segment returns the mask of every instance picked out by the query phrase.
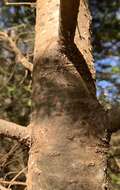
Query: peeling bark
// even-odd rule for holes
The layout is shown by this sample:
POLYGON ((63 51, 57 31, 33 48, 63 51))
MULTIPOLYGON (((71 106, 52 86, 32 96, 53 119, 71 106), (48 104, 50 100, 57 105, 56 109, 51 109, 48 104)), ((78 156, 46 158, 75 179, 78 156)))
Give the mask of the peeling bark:
MULTIPOLYGON (((95 70, 94 66, 93 53, 91 39, 92 29, 91 31, 92 23, 92 19, 91 14, 89 9, 89 5, 87 0, 81 0, 80 3, 78 15, 78 19, 75 37, 75 42, 78 48, 82 54, 87 63, 88 66, 91 72, 93 78, 95 81, 95 70)), ((96 90, 94 89, 92 89, 95 94, 96 92, 96 90)))

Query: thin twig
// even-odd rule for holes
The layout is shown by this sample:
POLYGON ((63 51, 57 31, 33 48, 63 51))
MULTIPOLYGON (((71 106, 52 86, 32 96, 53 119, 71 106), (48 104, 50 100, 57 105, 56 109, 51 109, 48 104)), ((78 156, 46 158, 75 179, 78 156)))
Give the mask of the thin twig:
POLYGON ((36 3, 32 2, 9 2, 6 0, 4 0, 5 4, 5 5, 10 6, 22 6, 20 5, 27 6, 36 7, 36 3))
POLYGON ((15 54, 17 63, 21 63, 25 68, 32 72, 33 70, 33 64, 27 60, 27 59, 21 52, 18 48, 16 44, 12 39, 11 36, 10 38, 6 32, 0 32, 0 40, 7 42, 10 48, 11 52, 13 52, 15 54))
POLYGON ((25 168, 23 168, 14 178, 9 182, 11 182, 8 187, 9 188, 13 185, 14 181, 23 173, 25 173, 23 172, 27 169, 25 168))
MULTIPOLYGON (((14 181, 12 185, 19 185, 26 186, 26 183, 25 182, 15 181, 14 181)), ((11 181, 8 181, 0 179, 0 183, 3 184, 9 184, 7 185, 11 184, 11 181)))
POLYGON ((3 167, 4 167, 6 163, 9 159, 14 153, 18 148, 20 146, 17 144, 15 144, 10 150, 8 153, 3 156, 0 160, 0 166, 3 167))
POLYGON ((15 64, 11 73, 10 74, 10 75, 8 79, 5 83, 4 85, 3 83, 3 85, 0 89, 1 90, 5 88, 9 83, 13 76, 15 72, 16 64, 15 64))
POLYGON ((4 178, 5 180, 8 176, 18 173, 14 171, 13 171, 11 172, 9 172, 5 174, 4 178))
POLYGON ((7 188, 6 188, 1 185, 0 186, 0 190, 12 190, 7 188))
POLYGON ((19 84, 22 85, 27 77, 28 75, 28 70, 25 70, 25 73, 23 78, 20 82, 19 84))

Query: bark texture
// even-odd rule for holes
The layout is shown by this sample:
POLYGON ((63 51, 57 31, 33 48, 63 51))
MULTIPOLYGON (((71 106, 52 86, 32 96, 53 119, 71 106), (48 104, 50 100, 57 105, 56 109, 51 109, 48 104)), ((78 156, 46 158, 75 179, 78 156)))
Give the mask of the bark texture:
POLYGON ((35 45, 35 51, 33 75, 33 111, 32 122, 30 126, 32 141, 29 157, 28 170, 28 190, 108 190, 110 189, 107 178, 107 153, 109 146, 108 134, 106 129, 109 124, 105 113, 95 96, 95 86, 92 72, 93 68, 89 30, 90 26, 90 18, 86 1, 81 0, 37 0, 36 36, 35 45), (77 25, 80 27, 81 39, 79 43, 79 34, 76 30, 77 25))
MULTIPOLYGON (((91 37, 92 32, 91 28, 92 24, 92 19, 91 14, 89 8, 88 0, 81 0, 80 3, 77 22, 77 27, 75 37, 75 42, 78 48, 82 54, 91 72, 93 79, 95 79, 95 72, 93 56, 92 48, 91 37)), ((93 89, 92 89, 93 91, 95 90, 93 89)))
POLYGON ((31 136, 28 129, 26 129, 26 127, 10 122, 0 119, 0 135, 3 136, 10 138, 16 139, 17 140, 21 143, 26 144, 28 146, 32 145, 31 144, 31 136))

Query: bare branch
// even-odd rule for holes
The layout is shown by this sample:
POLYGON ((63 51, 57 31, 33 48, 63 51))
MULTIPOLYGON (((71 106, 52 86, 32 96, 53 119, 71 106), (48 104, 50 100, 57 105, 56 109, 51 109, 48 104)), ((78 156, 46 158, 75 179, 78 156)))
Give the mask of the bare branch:
POLYGON ((15 54, 17 63, 21 63, 25 68, 32 72, 33 70, 33 64, 26 59, 28 58, 24 57, 24 56, 18 48, 14 41, 13 42, 12 38, 7 35, 8 34, 4 32, 0 32, 0 40, 7 42, 10 48, 10 51, 14 53, 15 54))
POLYGON ((23 143, 27 145, 28 146, 30 146, 31 142, 31 138, 29 132, 29 131, 26 127, 10 122, 0 119, 0 135, 2 135, 6 137, 12 138, 17 140, 21 143, 23 143))
POLYGON ((35 7, 36 5, 36 3, 32 2, 9 2, 6 0, 4 0, 5 4, 5 5, 12 6, 21 6, 21 5, 35 7))
POLYGON ((12 190, 4 187, 5 186, 0 185, 0 190, 12 190))
POLYGON ((5 186, 0 185, 0 190, 12 190, 9 188, 10 189, 3 187, 5 186))
MULTIPOLYGON (((26 183, 25 182, 15 181, 14 181, 12 185, 19 185, 26 186, 26 183)), ((11 181, 8 181, 0 179, 0 183, 5 184, 9 184, 7 185, 11 184, 11 181)))
POLYGON ((14 178, 9 182, 11 182, 8 187, 9 188, 13 185, 14 181, 23 173, 25 173, 23 172, 27 169, 25 168, 23 168, 14 178))
POLYGON ((4 168, 6 164, 11 156, 11 154, 12 156, 19 147, 19 145, 17 142, 10 150, 10 151, 0 158, 0 167, 4 168))

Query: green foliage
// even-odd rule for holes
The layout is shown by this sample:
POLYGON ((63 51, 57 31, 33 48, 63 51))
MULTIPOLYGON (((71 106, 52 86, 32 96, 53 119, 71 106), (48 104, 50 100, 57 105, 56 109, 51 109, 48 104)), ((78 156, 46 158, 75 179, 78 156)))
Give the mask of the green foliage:
POLYGON ((112 69, 112 73, 116 74, 120 74, 120 67, 113 67, 112 69))

